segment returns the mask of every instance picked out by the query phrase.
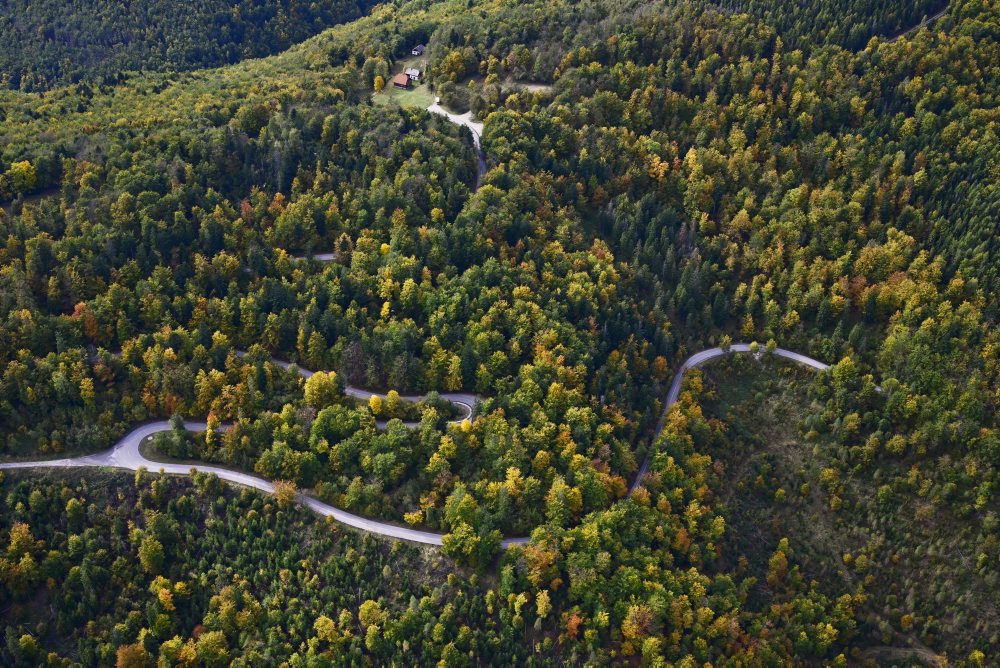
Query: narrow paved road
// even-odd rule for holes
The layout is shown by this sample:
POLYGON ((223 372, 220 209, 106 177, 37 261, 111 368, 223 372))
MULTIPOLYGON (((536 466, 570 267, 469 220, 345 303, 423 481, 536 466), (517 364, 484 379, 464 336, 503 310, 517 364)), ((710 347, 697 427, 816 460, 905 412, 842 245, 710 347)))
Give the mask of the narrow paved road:
POLYGON ((919 23, 890 37, 888 41, 890 42, 894 42, 903 37, 914 32, 915 31, 928 25, 948 12, 949 7, 946 5, 942 9, 932 15, 925 18, 919 23))
MULTIPOLYGON (((195 469, 201 472, 212 473, 224 480, 257 489, 266 493, 274 493, 274 483, 257 476, 211 465, 196 465, 158 462, 147 458, 140 452, 140 443, 153 434, 171 429, 169 421, 162 420, 139 426, 124 436, 108 451, 91 455, 53 460, 0 463, 0 469, 106 467, 135 471, 141 467, 170 474, 187 475, 195 469)), ((299 494, 298 501, 320 515, 333 517, 337 521, 348 526, 392 538, 432 545, 442 545, 442 534, 418 530, 386 522, 365 518, 327 504, 305 494, 299 494)), ((687 359, 675 373, 666 401, 663 413, 656 427, 654 442, 662 429, 667 412, 679 397, 683 377, 687 370, 697 367, 710 360, 730 354, 750 352, 750 344, 733 344, 728 352, 716 347, 696 353, 687 359)), ((828 365, 804 355, 778 348, 772 354, 818 370, 828 369, 828 365)), ((475 395, 459 393, 442 393, 441 396, 464 408, 470 417, 477 399, 475 395)), ((648 470, 650 456, 646 457, 630 490, 635 492, 648 470)), ((502 540, 503 549, 528 542, 527 537, 513 537, 502 540)), ((373 393, 359 388, 348 387, 347 394, 367 400, 373 393)), ((206 422, 186 421, 184 426, 191 431, 204 431, 207 427, 206 422)), ((409 401, 420 401, 424 395, 405 395, 403 399, 409 401)), ((280 360, 272 360, 281 367, 290 369, 293 364, 280 360)), ((305 378, 314 372, 296 367, 305 378)))
MULTIPOLYGON (((669 410, 679 399, 683 377, 687 370, 700 366, 710 360, 730 354, 743 353, 748 353, 752 350, 750 344, 731 344, 728 352, 719 347, 707 349, 691 355, 681 366, 675 374, 664 406, 664 410, 656 426, 653 443, 663 429, 665 419, 669 410)), ((776 348, 772 354, 821 371, 828 369, 828 365, 807 356, 780 348, 776 348)), ((647 472, 652 454, 652 451, 644 460, 631 487, 631 493, 639 487, 647 472)))
MULTIPOLYGON (((274 485, 269 481, 254 475, 216 466, 163 463, 148 459, 140 451, 140 444, 147 438, 159 432, 171 430, 170 421, 162 420, 142 425, 128 433, 109 451, 82 457, 41 462, 21 462, 0 464, 0 468, 7 469, 38 467, 66 468, 77 467, 107 467, 134 471, 144 466, 147 470, 179 475, 189 475, 195 467, 199 472, 211 473, 226 481, 254 488, 267 493, 274 493, 274 485)), ((348 526, 393 538, 434 545, 442 545, 442 535, 369 519, 356 515, 322 502, 304 494, 299 494, 298 501, 320 515, 333 517, 337 521, 348 526)), ((205 422, 185 421, 185 427, 191 431, 204 431, 207 427, 205 422)))
MULTIPOLYGON (((459 423, 472 416, 475 405, 482 399, 476 395, 465 393, 444 392, 439 394, 440 397, 458 407, 461 415, 448 423, 459 423)), ((368 401, 373 395, 385 400, 388 394, 361 388, 347 384, 344 390, 346 395, 359 400, 368 401)), ((301 367, 291 362, 272 357, 270 362, 284 369, 290 369, 294 367, 303 378, 308 378, 314 375, 313 371, 301 367)), ((418 403, 424 401, 428 395, 418 394, 401 394, 400 399, 409 403, 418 403)), ((419 426, 419 422, 407 422, 403 424, 414 429, 419 426)), ((246 351, 238 350, 236 354, 240 357, 246 356, 246 351)), ((376 423, 382 428, 386 425, 385 421, 376 423)))
POLYGON ((477 122, 472 120, 472 112, 470 111, 463 114, 455 114, 448 111, 440 105, 440 98, 436 97, 434 103, 427 107, 428 112, 443 116, 449 119, 453 123, 469 128, 472 134, 474 146, 478 157, 476 189, 478 188, 486 172, 487 167, 484 152, 481 145, 481 139, 484 127, 483 122, 477 122))

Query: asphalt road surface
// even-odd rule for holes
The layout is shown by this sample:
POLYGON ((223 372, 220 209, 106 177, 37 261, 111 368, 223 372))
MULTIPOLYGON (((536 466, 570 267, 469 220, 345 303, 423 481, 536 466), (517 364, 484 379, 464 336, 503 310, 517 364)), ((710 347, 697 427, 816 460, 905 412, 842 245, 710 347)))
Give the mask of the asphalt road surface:
MULTIPOLYGON (((175 475, 189 475, 195 470, 216 475, 221 479, 268 493, 274 493, 274 486, 272 482, 254 475, 207 464, 196 465, 160 462, 149 459, 140 452, 140 445, 147 438, 157 433, 171 429, 170 421, 160 420, 138 426, 119 440, 110 450, 86 456, 51 460, 0 463, 0 469, 103 467, 135 471, 141 468, 175 475)), ((301 492, 297 501, 322 516, 328 516, 345 525, 387 537, 432 545, 441 545, 443 534, 423 531, 392 523, 365 518, 327 504, 301 492)), ((717 347, 698 352, 688 358, 675 373, 666 401, 663 414, 657 424, 654 441, 662 429, 667 410, 678 400, 684 374, 688 370, 725 355, 751 352, 750 344, 733 344, 727 352, 717 347)), ((463 416, 452 422, 458 422, 472 415, 478 397, 472 394, 458 393, 441 393, 442 397, 461 407, 463 416)), ((799 353, 778 348, 772 354, 818 370, 826 370, 829 365, 799 353)), ((360 399, 369 399, 374 393, 384 398, 384 394, 348 386, 345 393, 360 399)), ((632 492, 639 486, 648 470, 650 456, 646 457, 632 486, 632 492)), ((505 549, 513 545, 527 543, 527 537, 512 537, 503 540, 502 545, 505 549)), ((203 431, 208 427, 205 422, 185 421, 185 427, 191 431, 203 431)), ((425 395, 401 395, 404 401, 421 401, 425 395)), ((280 360, 272 360, 284 368, 293 368, 293 364, 280 360)), ((314 372, 295 367, 306 378, 314 372)))

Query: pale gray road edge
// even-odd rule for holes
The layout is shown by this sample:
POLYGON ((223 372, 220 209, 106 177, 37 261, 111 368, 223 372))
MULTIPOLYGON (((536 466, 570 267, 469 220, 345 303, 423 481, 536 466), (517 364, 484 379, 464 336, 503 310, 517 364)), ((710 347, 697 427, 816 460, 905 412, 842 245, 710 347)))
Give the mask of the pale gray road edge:
POLYGON ((445 117, 451 122, 468 128, 472 134, 474 146, 477 156, 477 174, 476 188, 477 190, 487 170, 485 155, 481 145, 481 139, 484 127, 482 122, 472 121, 472 111, 461 114, 452 113, 440 105, 440 97, 436 97, 434 102, 426 108, 428 112, 445 117))
MULTIPOLYGON (((751 344, 737 343, 724 350, 720 346, 704 350, 694 354, 685 360, 674 376, 665 403, 663 412, 656 426, 653 442, 658 438, 664 426, 664 422, 669 410, 678 400, 684 375, 688 369, 697 367, 711 360, 728 354, 745 353, 751 352, 751 344)), ((822 371, 828 369, 829 365, 802 354, 780 348, 776 348, 771 354, 822 371)), ((650 453, 643 462, 629 491, 634 492, 640 485, 647 473, 652 453, 650 453)), ((763 354, 763 347, 759 350, 763 354)))
MULTIPOLYGON (((214 474, 221 479, 268 493, 274 493, 274 483, 254 475, 215 466, 157 462, 146 458, 140 451, 142 441, 153 434, 171 429, 170 421, 160 420, 137 427, 120 439, 110 450, 86 456, 51 460, 0 463, 0 469, 106 467, 135 471, 141 468, 176 475, 188 475, 195 471, 214 474)), ((299 494, 298 501, 320 515, 330 517, 345 525, 382 536, 430 545, 442 545, 443 534, 419 530, 362 517, 335 507, 304 494, 299 494)), ((679 398, 683 377, 687 370, 697 367, 710 360, 730 354, 751 352, 750 344, 733 344, 727 352, 718 347, 696 353, 687 358, 675 374, 652 442, 660 435, 668 410, 679 398)), ((819 370, 826 370, 830 366, 804 355, 779 348, 770 354, 819 370)), ((470 418, 477 400, 476 395, 459 393, 441 393, 442 397, 462 407, 470 418)), ((368 399, 374 393, 348 385, 344 393, 360 399, 368 399)), ((633 492, 641 483, 648 469, 651 456, 647 456, 642 465, 631 488, 633 492)), ((513 537, 502 540, 503 549, 528 542, 528 537, 513 537)), ((205 422, 185 421, 185 427, 191 431, 203 431, 208 427, 205 422)), ((424 395, 402 395, 405 401, 420 401, 424 395)), ((280 360, 272 360, 281 367, 290 369, 296 365, 280 360)), ((314 372, 295 367, 302 376, 310 377, 314 372)), ((460 422, 464 417, 452 422, 460 422)))

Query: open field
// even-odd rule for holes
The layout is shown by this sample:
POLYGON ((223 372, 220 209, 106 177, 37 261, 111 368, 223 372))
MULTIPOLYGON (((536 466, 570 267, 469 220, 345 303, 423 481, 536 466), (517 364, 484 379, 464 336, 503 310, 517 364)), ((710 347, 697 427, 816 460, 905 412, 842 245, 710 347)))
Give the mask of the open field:
POLYGON ((403 107, 424 109, 433 103, 434 95, 427 84, 421 84, 408 90, 398 89, 390 84, 382 91, 373 95, 373 103, 383 105, 394 104, 403 107))
POLYGON ((374 104, 393 104, 408 108, 425 108, 434 102, 434 95, 426 81, 426 76, 422 78, 421 83, 413 83, 409 90, 399 89, 392 85, 391 78, 397 74, 403 72, 408 68, 415 67, 425 72, 427 64, 427 56, 413 56, 408 58, 398 60, 394 65, 388 82, 382 92, 373 93, 373 100, 374 104))

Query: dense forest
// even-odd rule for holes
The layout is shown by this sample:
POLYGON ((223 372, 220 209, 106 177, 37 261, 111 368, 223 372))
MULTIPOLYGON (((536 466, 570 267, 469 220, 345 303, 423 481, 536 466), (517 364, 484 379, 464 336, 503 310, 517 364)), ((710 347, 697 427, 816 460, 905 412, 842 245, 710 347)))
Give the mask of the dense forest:
POLYGON ((942 8, 941 4, 852 2, 813 12, 785 3, 736 7, 683 2, 417 1, 383 5, 271 57, 205 71, 152 54, 145 74, 86 80, 37 93, 0 90, 0 456, 22 459, 104 451, 138 422, 173 417, 176 426, 147 445, 157 456, 253 471, 347 510, 445 534, 440 553, 358 534, 314 518, 288 498, 229 488, 211 476, 7 472, 0 487, 0 622, 6 629, 4 664, 320 665, 349 662, 701 665, 995 664, 1000 653, 1000 423, 998 116, 1000 9, 994 1, 958 0, 932 25, 889 39, 942 8), (477 153, 467 129, 413 106, 371 102, 419 41, 428 45, 426 78, 445 104, 481 118, 488 171, 477 186, 477 153), (656 431, 673 374, 690 352, 735 341, 759 341, 759 353, 693 371, 656 431), (344 385, 429 394, 424 402, 359 401, 344 393, 344 385), (777 344, 831 363, 826 373, 791 368, 767 354, 777 344), (482 398, 466 421, 437 392, 472 392, 482 398), (183 431, 181 416, 208 420, 205 433, 183 431), (500 538, 530 534, 528 544, 501 551, 500 538), (272 358, 327 372, 305 378, 272 358), (629 489, 647 455, 650 472, 629 489))
POLYGON ((330 26, 358 18, 373 3, 366 0, 202 0, 198 2, 178 2, 171 0, 140 0, 126 3, 107 0, 68 2, 60 0, 3 0, 0 4, 0 43, 6 45, 0 53, 0 86, 24 91, 41 90, 57 85, 83 81, 121 82, 128 71, 152 70, 175 71, 228 64, 277 53, 330 26))
POLYGON ((527 653, 514 631, 488 612, 478 575, 456 573, 453 565, 438 553, 342 531, 307 512, 246 491, 233 490, 209 475, 185 479, 101 474, 84 478, 69 474, 8 479, 1 507, 10 532, 0 563, 7 626, 2 653, 5 666, 113 665, 222 666, 231 665, 330 665, 364 661, 366 654, 390 662, 427 662, 429 658, 503 655, 517 661, 527 653))
MULTIPOLYGON (((0 86, 25 91, 43 90, 62 84, 81 82, 121 83, 129 72, 153 70, 178 71, 222 65, 277 53, 335 24, 355 20, 376 3, 369 0, 321 0, 307 3, 300 0, 204 0, 198 3, 145 0, 123 3, 102 0, 87 2, 4 0, 0 5, 0 42, 8 46, 0 54, 0 86)), ((874 35, 895 35, 944 10, 947 4, 941 0, 899 0, 793 3, 770 0, 733 1, 698 0, 705 8, 745 12, 775 28, 789 46, 806 50, 818 44, 834 44, 853 49, 861 48, 874 35)), ((561 27, 537 22, 537 16, 527 26, 505 22, 504 33, 515 27, 522 35, 510 44, 526 43, 524 31, 544 33, 561 27)), ((395 27, 398 32, 412 33, 419 41, 434 24, 395 27)), ((479 23, 474 17, 465 22, 452 24, 450 28, 466 34, 479 23)), ((502 48, 511 35, 491 35, 492 46, 502 48)), ((413 5, 427 6, 430 0, 413 5)), ((551 75, 542 69, 537 74, 551 75)))
POLYGON ((723 0, 719 5, 721 10, 746 12, 776 30, 787 46, 808 51, 815 45, 834 44, 853 50, 863 48, 873 36, 895 38, 921 23, 946 11, 949 3, 945 0, 918 0, 907 2, 892 0, 853 0, 834 2, 823 0, 808 2, 782 2, 778 0, 723 0))

